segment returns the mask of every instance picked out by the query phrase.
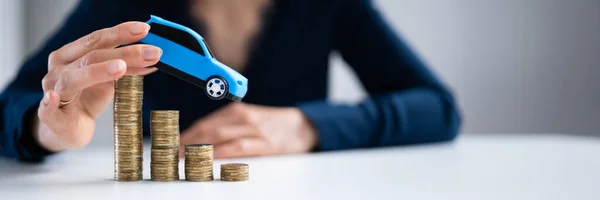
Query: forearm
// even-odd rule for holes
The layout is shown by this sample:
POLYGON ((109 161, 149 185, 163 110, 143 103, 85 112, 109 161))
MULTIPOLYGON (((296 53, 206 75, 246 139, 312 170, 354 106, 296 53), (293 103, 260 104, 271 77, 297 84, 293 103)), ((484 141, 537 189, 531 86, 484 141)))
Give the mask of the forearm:
POLYGON ((460 123, 460 117, 452 98, 441 91, 427 88, 417 88, 408 90, 373 96, 367 100, 357 105, 332 105, 324 101, 307 103, 299 106, 314 126, 318 136, 320 150, 332 150, 369 147, 397 145, 444 141, 451 140, 458 134, 460 123))
POLYGON ((38 162, 43 160, 43 158, 51 153, 44 148, 36 141, 34 136, 35 112, 42 95, 35 92, 26 92, 21 90, 13 85, 12 85, 0 95, 0 108, 1 112, 0 133, 0 156, 4 156, 18 159, 24 161, 38 162))

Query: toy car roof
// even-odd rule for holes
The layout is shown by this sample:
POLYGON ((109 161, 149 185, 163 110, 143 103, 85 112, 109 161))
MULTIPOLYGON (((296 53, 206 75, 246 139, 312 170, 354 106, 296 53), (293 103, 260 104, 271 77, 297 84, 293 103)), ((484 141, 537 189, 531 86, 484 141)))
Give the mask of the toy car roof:
POLYGON ((181 30, 191 35, 197 39, 199 41, 203 40, 203 37, 191 29, 185 26, 178 24, 174 22, 169 21, 157 16, 153 15, 151 15, 151 17, 146 23, 148 24, 155 23, 167 26, 181 30))

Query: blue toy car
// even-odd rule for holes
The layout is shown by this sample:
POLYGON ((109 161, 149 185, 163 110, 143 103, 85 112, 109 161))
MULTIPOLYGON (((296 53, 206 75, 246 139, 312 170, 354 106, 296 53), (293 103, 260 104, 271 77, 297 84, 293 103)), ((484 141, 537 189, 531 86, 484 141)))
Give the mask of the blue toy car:
POLYGON ((151 28, 148 35, 139 42, 141 43, 156 46, 162 49, 163 53, 159 63, 154 66, 159 69, 187 81, 204 89, 209 99, 218 100, 225 98, 235 101, 241 101, 247 91, 247 78, 219 61, 215 58, 202 36, 189 28, 173 22, 168 21, 156 16, 151 16, 151 19, 146 22, 151 28))

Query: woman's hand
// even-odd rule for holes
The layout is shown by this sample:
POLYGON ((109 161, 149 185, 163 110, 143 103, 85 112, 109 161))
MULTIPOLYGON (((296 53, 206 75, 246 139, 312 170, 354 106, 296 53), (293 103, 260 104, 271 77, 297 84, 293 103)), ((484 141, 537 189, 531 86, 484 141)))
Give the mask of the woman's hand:
POLYGON ((150 28, 147 24, 140 22, 128 22, 109 28, 101 29, 70 43, 51 53, 48 60, 48 73, 42 81, 44 96, 40 104, 35 121, 34 136, 41 145, 51 151, 57 151, 82 148, 88 144, 95 130, 95 118, 104 111, 114 97, 114 81, 126 74, 137 75, 143 75, 153 72, 156 68, 143 68, 156 64, 162 54, 162 50, 156 47, 147 45, 133 45, 117 48, 117 46, 137 42, 147 35, 150 28))
POLYGON ((307 152, 314 148, 317 143, 317 137, 311 125, 299 109, 292 107, 279 108, 254 105, 239 103, 231 103, 231 104, 199 120, 181 135, 181 157, 183 154, 184 145, 189 144, 214 144, 214 157, 219 158, 258 156, 280 154, 298 153, 307 152))

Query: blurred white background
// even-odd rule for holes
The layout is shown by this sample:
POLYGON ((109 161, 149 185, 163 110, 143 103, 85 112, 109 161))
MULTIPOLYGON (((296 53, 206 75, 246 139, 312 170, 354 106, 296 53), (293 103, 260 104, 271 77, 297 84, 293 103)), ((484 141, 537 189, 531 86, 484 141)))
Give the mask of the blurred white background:
MULTIPOLYGON (((597 78, 600 74, 600 0, 452 0, 375 0, 390 23, 453 89, 462 108, 464 122, 463 133, 564 133, 600 135, 600 82, 597 78)), ((78 0, 1 0, 0 5, 0 22, 4 25, 0 35, 0 88, 4 88, 12 78, 22 61, 40 45, 48 35, 53 33, 78 0)), ((364 91, 349 68, 336 55, 332 59, 331 100, 339 102, 354 102, 364 97, 364 91)), ((110 109, 101 117, 98 128, 99 137, 110 139, 112 126, 110 109)))

